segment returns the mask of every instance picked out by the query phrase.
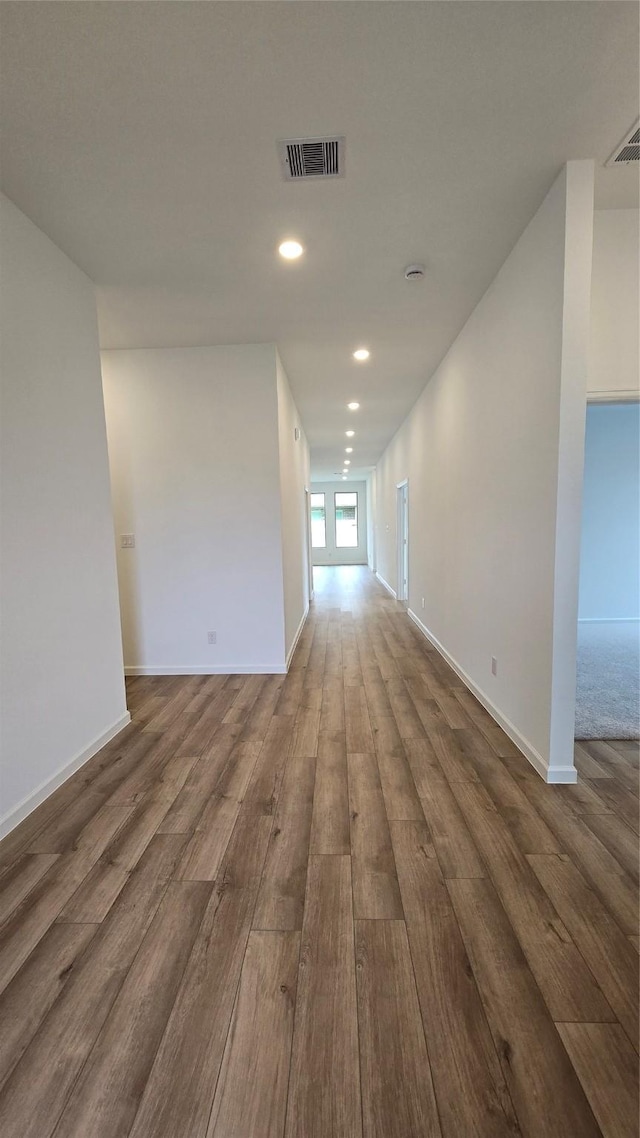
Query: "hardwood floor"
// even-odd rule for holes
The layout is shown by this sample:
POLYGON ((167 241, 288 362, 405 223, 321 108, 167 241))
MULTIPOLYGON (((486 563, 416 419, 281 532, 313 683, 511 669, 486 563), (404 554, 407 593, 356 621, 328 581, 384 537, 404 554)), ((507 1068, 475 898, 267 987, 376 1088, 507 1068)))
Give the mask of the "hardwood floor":
POLYGON ((638 1138, 638 747, 609 741, 576 745, 577 786, 547 786, 367 570, 351 566, 316 572, 316 598, 287 676, 138 677, 127 682, 133 722, 0 844, 0 1132, 4 1138, 499 1138, 638 1138))

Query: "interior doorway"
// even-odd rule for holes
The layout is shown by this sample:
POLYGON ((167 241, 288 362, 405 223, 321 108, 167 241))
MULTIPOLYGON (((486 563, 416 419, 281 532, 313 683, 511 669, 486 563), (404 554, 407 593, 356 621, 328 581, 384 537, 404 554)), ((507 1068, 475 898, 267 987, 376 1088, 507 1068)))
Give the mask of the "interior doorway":
POLYGON ((640 489, 637 477, 640 466, 640 402, 601 400, 588 402, 586 424, 577 640, 576 731, 577 740, 630 739, 640 739, 640 489))
POLYGON ((397 484, 397 600, 404 602, 408 602, 409 593, 408 589, 409 563, 409 525, 408 502, 408 479, 397 484))
POLYGON ((313 482, 310 489, 312 558, 314 566, 329 565, 367 564, 367 513, 366 482, 359 480, 350 481, 346 479, 335 482, 313 482))

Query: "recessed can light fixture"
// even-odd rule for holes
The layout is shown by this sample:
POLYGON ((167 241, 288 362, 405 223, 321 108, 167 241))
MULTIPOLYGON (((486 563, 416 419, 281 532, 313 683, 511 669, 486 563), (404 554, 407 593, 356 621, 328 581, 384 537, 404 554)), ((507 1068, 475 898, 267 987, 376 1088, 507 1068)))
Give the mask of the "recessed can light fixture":
POLYGON ((351 402, 347 405, 349 410, 354 411, 358 409, 359 409, 360 405, 358 402, 351 402))
POLYGON ((347 476, 345 475, 343 475, 342 478, 342 480, 347 480, 347 476))
POLYGON ((359 361, 364 361, 368 359, 370 355, 370 351, 365 348, 359 348, 353 352, 353 358, 359 361))
POLYGON ((349 454, 353 452, 353 448, 351 447, 346 447, 345 449, 345 453, 349 454))
POLYGON ((347 437, 352 437, 355 435, 355 431, 353 430, 347 430, 345 433, 347 437))
POLYGON ((344 464, 347 466, 351 464, 351 460, 347 459, 344 464))
POLYGON ((292 240, 286 240, 279 245, 279 252, 282 257, 288 260, 294 260, 301 256, 303 252, 303 247, 299 242, 292 240))

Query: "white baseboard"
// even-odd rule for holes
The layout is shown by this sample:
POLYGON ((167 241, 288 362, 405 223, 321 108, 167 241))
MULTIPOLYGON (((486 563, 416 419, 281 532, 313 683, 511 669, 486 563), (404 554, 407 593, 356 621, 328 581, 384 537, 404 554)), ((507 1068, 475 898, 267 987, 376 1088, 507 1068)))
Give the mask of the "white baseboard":
MULTIPOLYGON (((547 767, 542 760, 540 767, 536 765, 528 752, 517 741, 511 733, 510 736, 523 752, 525 756, 531 763, 546 783, 557 785, 572 785, 577 783, 578 779, 577 769, 573 765, 570 767, 547 767)), ((510 733, 504 723, 500 723, 506 733, 510 733)))
POLYGON ((640 618, 635 618, 629 617, 625 618, 621 617, 606 617, 604 618, 579 618, 578 624, 607 623, 629 623, 640 624, 640 618))
POLYGON ((545 782, 557 784, 572 784, 578 781, 576 767, 551 768, 533 746, 503 714, 449 653, 439 641, 420 620, 413 610, 407 609, 408 615, 429 642, 440 654, 492 717, 528 760, 545 782))
POLYGON ((246 666, 242 665, 198 666, 177 667, 170 665, 125 666, 124 671, 125 676, 147 676, 212 675, 246 675, 269 674, 285 674, 288 669, 281 663, 277 665, 260 665, 246 666))
POLYGON ((375 575, 378 580, 383 586, 392 596, 395 599, 397 599, 397 593, 390 585, 381 575, 380 573, 376 571, 375 575))
POLYGON ((12 809, 0 818, 0 840, 9 833, 86 762, 130 723, 131 719, 130 713, 127 712, 116 721, 50 777, 42 782, 36 789, 24 798, 12 809))
POLYGON ((309 612, 309 604, 307 604, 290 648, 286 658, 286 671, 288 671, 290 664, 309 612))

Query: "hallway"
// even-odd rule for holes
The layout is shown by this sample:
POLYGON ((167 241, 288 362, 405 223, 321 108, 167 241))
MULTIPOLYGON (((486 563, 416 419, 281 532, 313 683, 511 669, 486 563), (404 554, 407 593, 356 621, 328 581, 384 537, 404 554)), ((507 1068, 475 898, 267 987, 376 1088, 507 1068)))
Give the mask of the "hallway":
POLYGON ((496 1138, 521 1134, 533 1138, 631 1138, 637 1134, 638 808, 637 746, 585 743, 577 746, 578 785, 547 787, 366 567, 315 569, 316 596, 287 676, 140 677, 127 681, 132 723, 0 844, 0 1133, 6 1138, 496 1138))

